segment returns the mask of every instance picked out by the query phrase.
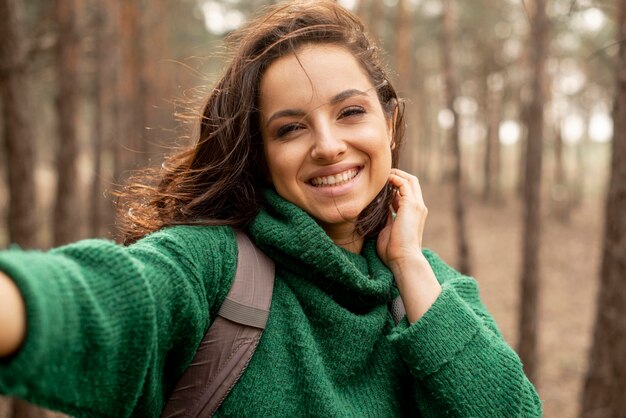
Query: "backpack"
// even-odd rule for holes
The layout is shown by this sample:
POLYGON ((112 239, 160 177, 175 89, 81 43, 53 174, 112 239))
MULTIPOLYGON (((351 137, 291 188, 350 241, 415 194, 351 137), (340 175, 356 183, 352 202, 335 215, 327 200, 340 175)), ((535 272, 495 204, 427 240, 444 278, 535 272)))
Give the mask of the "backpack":
MULTIPOLYGON (((259 250, 246 234, 235 230, 238 248, 238 262, 235 276, 231 289, 219 309, 218 315, 207 331, 192 361, 180 379, 166 404, 161 416, 162 418, 185 417, 209 417, 213 415, 245 370, 252 357, 267 323, 274 285, 274 262, 259 250)), ((399 295, 389 306, 396 325, 406 313, 399 295)))

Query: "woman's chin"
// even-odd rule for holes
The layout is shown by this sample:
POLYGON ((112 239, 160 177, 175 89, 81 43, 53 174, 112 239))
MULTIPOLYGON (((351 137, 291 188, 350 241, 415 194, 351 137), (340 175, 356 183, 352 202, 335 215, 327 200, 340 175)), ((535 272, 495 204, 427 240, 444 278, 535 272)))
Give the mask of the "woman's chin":
POLYGON ((359 212, 352 210, 346 210, 346 211, 338 213, 323 215, 325 214, 318 215, 318 217, 313 217, 320 226, 327 231, 332 230, 347 230, 351 231, 355 229, 357 223, 359 212))

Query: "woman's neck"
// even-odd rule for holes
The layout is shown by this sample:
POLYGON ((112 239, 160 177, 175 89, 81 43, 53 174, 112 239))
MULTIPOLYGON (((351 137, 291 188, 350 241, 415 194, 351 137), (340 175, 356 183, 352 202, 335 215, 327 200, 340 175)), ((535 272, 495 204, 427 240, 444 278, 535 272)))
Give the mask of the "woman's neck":
POLYGON ((364 242, 364 238, 359 234, 356 231, 352 224, 346 225, 325 225, 321 224, 322 228, 335 244, 351 252, 358 254, 361 252, 364 242))

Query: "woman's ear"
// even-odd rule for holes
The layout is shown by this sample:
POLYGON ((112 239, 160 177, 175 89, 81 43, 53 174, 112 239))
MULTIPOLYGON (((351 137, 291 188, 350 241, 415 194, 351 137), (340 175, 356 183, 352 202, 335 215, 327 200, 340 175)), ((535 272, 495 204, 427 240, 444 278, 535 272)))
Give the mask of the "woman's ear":
POLYGON ((398 115, 398 105, 397 100, 393 99, 393 112, 391 117, 387 118, 387 127, 389 138, 391 150, 393 150, 396 148, 395 131, 395 127, 398 115))

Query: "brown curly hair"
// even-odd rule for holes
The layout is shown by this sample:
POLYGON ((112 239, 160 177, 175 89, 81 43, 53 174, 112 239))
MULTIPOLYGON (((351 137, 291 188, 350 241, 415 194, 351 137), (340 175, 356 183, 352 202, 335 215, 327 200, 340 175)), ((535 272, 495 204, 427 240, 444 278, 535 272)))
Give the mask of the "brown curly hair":
MULTIPOLYGON (((377 89, 379 100, 387 116, 394 119, 394 133, 392 151, 392 165, 397 166, 399 148, 404 136, 403 107, 387 77, 377 46, 368 37, 360 20, 342 7, 330 1, 297 1, 270 7, 244 27, 228 37, 227 42, 235 52, 232 60, 206 100, 201 117, 198 137, 193 146, 169 157, 158 170, 146 170, 136 177, 118 194, 118 225, 122 241, 129 244, 152 232, 167 226, 183 224, 226 225, 243 229, 254 217, 261 206, 260 191, 268 186, 267 166, 264 159, 258 105, 259 88, 261 77, 270 64, 278 58, 295 52, 305 44, 332 44, 344 47, 354 55, 377 89)), ((389 187, 385 187, 374 201, 360 214, 356 231, 363 236, 375 235, 386 222, 391 194, 389 187)))

